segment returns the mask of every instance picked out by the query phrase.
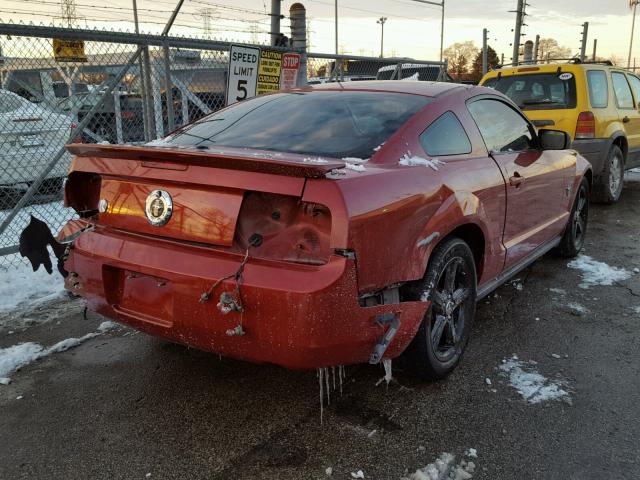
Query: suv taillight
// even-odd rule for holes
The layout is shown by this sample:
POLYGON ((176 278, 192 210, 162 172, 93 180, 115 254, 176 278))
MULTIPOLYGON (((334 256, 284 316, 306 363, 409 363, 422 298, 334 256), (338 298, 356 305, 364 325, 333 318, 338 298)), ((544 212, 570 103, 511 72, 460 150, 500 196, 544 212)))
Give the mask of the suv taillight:
POLYGON ((595 138, 595 119, 593 114, 590 110, 585 112, 581 112, 578 117, 576 128, 575 139, 590 139, 595 138))
POLYGON ((327 263, 331 254, 330 244, 331 222, 331 215, 327 207, 319 204, 303 202, 297 197, 258 192, 251 192, 245 195, 237 223, 235 245, 244 251, 249 244, 253 244, 250 255, 254 257, 299 263, 318 265, 327 263))

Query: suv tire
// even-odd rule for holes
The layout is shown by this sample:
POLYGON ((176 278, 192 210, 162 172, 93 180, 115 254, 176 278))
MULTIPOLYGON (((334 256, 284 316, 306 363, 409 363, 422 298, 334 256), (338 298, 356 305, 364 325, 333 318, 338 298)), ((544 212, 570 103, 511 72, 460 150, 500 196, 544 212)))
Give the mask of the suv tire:
POLYGON ((598 182, 594 185, 593 194, 593 200, 599 203, 610 204, 617 202, 621 196, 624 179, 624 156, 622 151, 619 146, 614 144, 611 147, 605 160, 602 176, 598 182))

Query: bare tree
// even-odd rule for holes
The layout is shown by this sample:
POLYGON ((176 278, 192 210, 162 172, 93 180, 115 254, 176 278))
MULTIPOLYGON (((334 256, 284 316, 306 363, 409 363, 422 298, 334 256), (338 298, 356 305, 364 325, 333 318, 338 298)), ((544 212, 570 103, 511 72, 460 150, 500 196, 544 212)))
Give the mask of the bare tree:
POLYGON ((473 41, 467 41, 465 42, 454 43, 444 50, 443 55, 449 62, 449 69, 452 76, 459 78, 465 74, 469 73, 473 61, 477 55, 479 50, 475 45, 473 41))
POLYGON ((557 40, 550 38, 542 38, 539 42, 538 58, 541 60, 546 60, 547 58, 552 59, 550 60, 563 58, 564 59, 572 57, 572 53, 570 48, 559 45, 557 40))

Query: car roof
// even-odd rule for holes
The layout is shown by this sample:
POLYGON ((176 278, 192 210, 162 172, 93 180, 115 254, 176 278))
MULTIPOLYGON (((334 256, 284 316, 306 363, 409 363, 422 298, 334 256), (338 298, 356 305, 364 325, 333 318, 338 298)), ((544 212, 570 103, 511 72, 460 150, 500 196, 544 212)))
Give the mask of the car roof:
POLYGON ((390 80, 374 80, 372 81, 342 82, 337 82, 314 85, 307 87, 316 90, 335 90, 342 86, 342 90, 357 91, 378 91, 400 93, 406 93, 431 97, 435 97, 457 88, 464 88, 461 84, 442 82, 414 81, 390 80))

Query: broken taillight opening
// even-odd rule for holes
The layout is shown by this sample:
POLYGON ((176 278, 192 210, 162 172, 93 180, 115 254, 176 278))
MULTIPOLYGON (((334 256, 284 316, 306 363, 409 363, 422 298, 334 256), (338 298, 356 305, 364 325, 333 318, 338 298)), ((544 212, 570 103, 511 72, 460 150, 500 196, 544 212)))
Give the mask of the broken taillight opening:
POLYGON ((71 172, 68 176, 64 190, 64 206, 73 208, 81 218, 86 218, 95 215, 98 211, 98 206, 100 198, 101 176, 94 173, 82 172, 71 172))
POLYGON ((314 203, 303 202, 297 197, 257 192, 250 192, 244 198, 237 224, 235 243, 241 250, 252 244, 250 256, 268 259, 318 265, 327 263, 331 254, 330 244, 331 222, 331 214, 326 206, 314 203), (260 237, 259 245, 254 241, 260 237))
POLYGON ((576 127, 575 139, 590 139, 595 138, 595 130, 596 130, 594 114, 590 111, 586 111, 579 114, 576 127))

